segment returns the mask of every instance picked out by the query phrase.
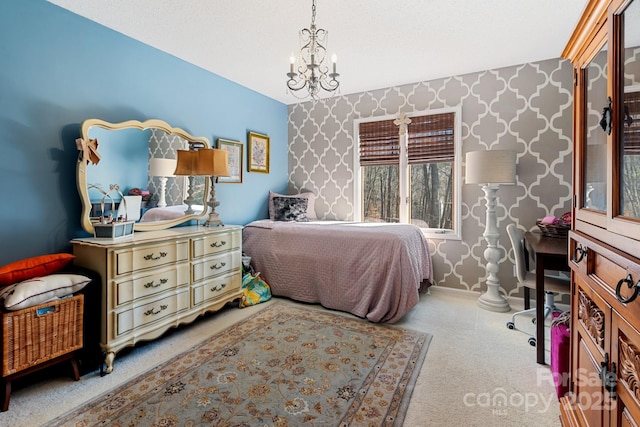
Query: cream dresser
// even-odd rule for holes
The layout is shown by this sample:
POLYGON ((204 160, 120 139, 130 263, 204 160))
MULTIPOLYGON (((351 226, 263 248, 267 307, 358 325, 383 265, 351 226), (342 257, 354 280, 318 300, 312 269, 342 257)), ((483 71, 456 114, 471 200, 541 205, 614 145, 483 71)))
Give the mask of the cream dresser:
POLYGON ((216 310, 242 295, 241 282, 242 226, 228 226, 212 228, 200 226, 185 226, 158 231, 136 232, 132 237, 122 241, 116 241, 86 238, 72 240, 75 264, 97 271, 102 276, 101 307, 101 346, 105 353, 106 374, 113 370, 115 354, 124 347, 133 345, 138 341, 155 339, 171 327, 190 322, 206 312, 216 310))

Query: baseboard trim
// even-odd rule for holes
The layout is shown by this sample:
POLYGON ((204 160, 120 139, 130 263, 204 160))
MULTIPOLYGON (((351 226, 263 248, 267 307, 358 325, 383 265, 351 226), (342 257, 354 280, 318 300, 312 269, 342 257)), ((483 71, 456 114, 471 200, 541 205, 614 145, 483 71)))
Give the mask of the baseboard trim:
MULTIPOLYGON (((480 292, 435 285, 428 288, 428 292, 439 292, 458 295, 471 299, 478 299, 481 294, 480 292)), ((524 309, 524 297, 519 297, 507 296, 506 298, 513 311, 519 311, 524 309)), ((556 301, 556 306, 563 311, 567 311, 571 308, 569 305, 556 301)), ((532 290, 531 308, 536 307, 534 291, 532 290)))

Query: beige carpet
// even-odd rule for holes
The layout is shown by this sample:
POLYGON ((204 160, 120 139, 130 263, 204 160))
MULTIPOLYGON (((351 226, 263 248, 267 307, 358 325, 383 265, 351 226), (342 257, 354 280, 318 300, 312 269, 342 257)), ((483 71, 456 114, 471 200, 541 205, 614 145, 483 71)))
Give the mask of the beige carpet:
MULTIPOLYGON (((548 366, 541 366, 535 363, 535 348, 527 345, 527 335, 516 331, 508 330, 505 325, 510 318, 510 313, 493 313, 477 308, 477 295, 442 289, 435 289, 421 297, 420 304, 397 325, 406 328, 427 332, 433 335, 425 361, 414 389, 404 423, 406 427, 437 426, 559 426, 559 410, 548 366)), ((145 370, 181 353, 187 348, 238 321, 252 316, 261 306, 242 310, 230 307, 185 327, 171 332, 161 339, 138 346, 133 351, 121 353, 116 357, 114 373, 101 378, 98 372, 87 374, 75 383, 65 375, 40 378, 38 382, 13 389, 9 411, 0 414, 0 425, 21 427, 46 426, 49 421, 84 403, 94 397, 118 386, 145 370)), ((522 328, 534 328, 528 320, 521 320, 522 328)), ((301 305, 284 300, 278 300, 288 304, 301 305)))
POLYGON ((402 328, 368 322, 313 308, 297 307, 277 301, 256 313, 247 321, 242 321, 212 336, 169 361, 152 368, 134 379, 53 421, 53 426, 96 426, 100 425, 135 426, 214 425, 227 426, 272 425, 278 426, 381 425, 401 427, 412 391, 431 338, 429 334, 402 328))

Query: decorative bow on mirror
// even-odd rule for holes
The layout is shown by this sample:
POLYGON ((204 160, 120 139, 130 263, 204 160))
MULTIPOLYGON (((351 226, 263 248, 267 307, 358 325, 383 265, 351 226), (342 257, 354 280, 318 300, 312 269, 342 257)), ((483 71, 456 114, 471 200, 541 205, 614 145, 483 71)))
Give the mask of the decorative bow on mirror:
POLYGON ((98 152, 98 139, 89 139, 88 142, 81 138, 77 138, 76 141, 77 148, 80 152, 78 161, 85 161, 88 163, 90 162, 95 165, 99 163, 100 159, 100 156, 98 152))

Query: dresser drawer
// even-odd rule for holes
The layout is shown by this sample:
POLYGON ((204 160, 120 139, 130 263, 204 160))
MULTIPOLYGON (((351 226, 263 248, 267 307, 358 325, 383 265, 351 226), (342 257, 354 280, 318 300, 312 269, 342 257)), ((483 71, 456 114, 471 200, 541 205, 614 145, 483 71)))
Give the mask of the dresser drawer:
POLYGON ((189 309, 189 291, 187 287, 184 290, 176 294, 169 295, 152 302, 132 308, 132 309, 119 312, 114 311, 115 321, 115 337, 130 333, 139 328, 167 319, 175 318, 176 314, 181 311, 189 309))
POLYGON ((579 236, 575 236, 572 232, 569 239, 569 265, 572 270, 579 272, 583 274, 587 274, 587 269, 589 249, 587 241, 579 236))
POLYGON ((640 283, 640 260, 622 252, 604 243, 588 239, 576 234, 576 242, 572 241, 571 246, 575 245, 583 248, 586 255, 579 263, 572 262, 571 266, 574 271, 588 278, 592 283, 596 284, 606 290, 607 294, 616 298, 616 303, 631 298, 635 300, 634 294, 636 290, 635 284, 640 283))
MULTIPOLYGON (((626 270, 604 254, 596 251, 590 251, 589 256, 592 256, 593 263, 593 267, 589 273, 592 279, 596 279, 613 293, 615 292, 616 286, 619 280, 625 278, 627 274, 626 270)), ((625 298, 628 297, 627 292, 630 290, 626 287, 621 287, 621 293, 625 298)))
POLYGON ((201 261, 194 262, 192 269, 194 283, 210 278, 221 275, 234 270, 239 270, 241 266, 241 252, 237 251, 227 252, 206 259, 201 261))
POLYGON ((242 279, 240 271, 234 271, 222 276, 216 277, 203 283, 204 284, 192 287, 192 306, 195 307, 218 297, 232 291, 237 290, 241 287, 241 281, 242 279))
POLYGON ((113 295, 115 296, 112 304, 114 308, 122 304, 129 303, 136 299, 145 297, 182 286, 188 286, 190 279, 189 263, 184 263, 175 265, 168 268, 156 271, 154 269, 153 273, 140 276, 130 277, 124 280, 114 282, 113 295))
POLYGON ((214 254, 239 248, 241 247, 241 241, 242 237, 241 230, 231 230, 200 238, 196 238, 192 239, 192 258, 199 258, 214 254))
POLYGON ((121 275, 144 269, 162 266, 172 263, 188 260, 188 240, 168 242, 156 245, 150 245, 137 247, 114 251, 114 275, 121 275))
POLYGON ((105 354, 106 373, 112 372, 116 353, 127 346, 132 346, 141 341, 156 339, 168 329, 183 323, 191 322, 203 313, 220 309, 228 302, 238 299, 242 294, 242 226, 206 227, 195 225, 137 233, 125 241, 107 242, 93 238, 75 239, 73 243, 76 265, 97 271, 101 278, 101 290, 100 307, 95 314, 100 317, 100 346, 105 354))

